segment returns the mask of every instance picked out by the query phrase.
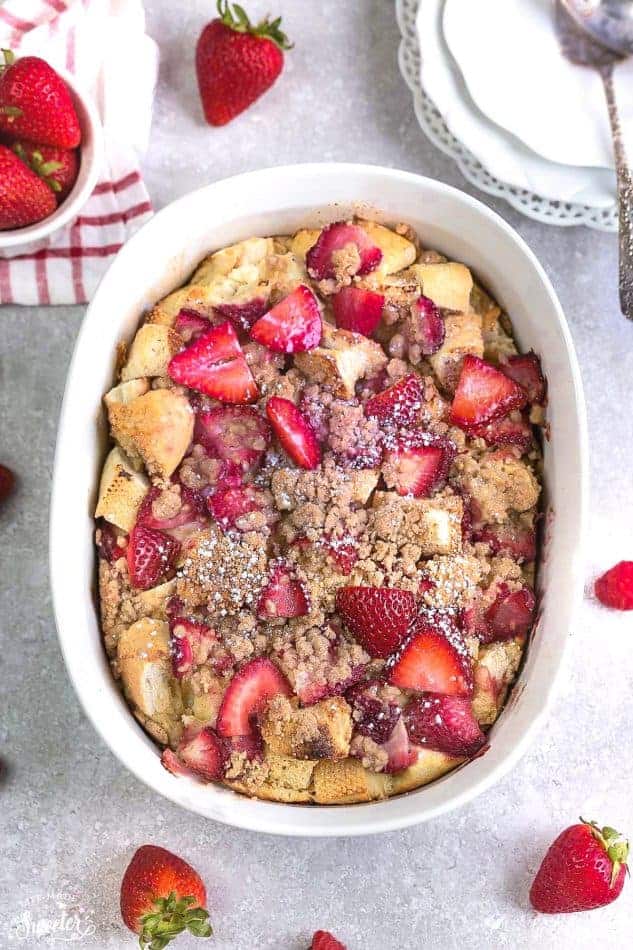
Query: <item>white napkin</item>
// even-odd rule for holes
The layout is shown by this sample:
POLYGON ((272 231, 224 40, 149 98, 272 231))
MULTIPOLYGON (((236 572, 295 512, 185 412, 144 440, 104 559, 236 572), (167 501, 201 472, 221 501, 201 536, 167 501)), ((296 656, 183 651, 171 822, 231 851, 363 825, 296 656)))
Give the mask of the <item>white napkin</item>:
POLYGON ((101 117, 105 140, 104 166, 98 186, 74 223, 51 236, 45 248, 27 255, 18 249, 4 252, 0 262, 0 303, 80 303, 90 299, 111 258, 132 233, 152 214, 151 203, 140 175, 139 156, 147 147, 158 64, 158 47, 145 32, 145 17, 142 0, 10 0, 0 7, 0 46, 12 48, 18 55, 40 55, 54 66, 64 68, 78 77, 83 88, 92 95, 101 117))

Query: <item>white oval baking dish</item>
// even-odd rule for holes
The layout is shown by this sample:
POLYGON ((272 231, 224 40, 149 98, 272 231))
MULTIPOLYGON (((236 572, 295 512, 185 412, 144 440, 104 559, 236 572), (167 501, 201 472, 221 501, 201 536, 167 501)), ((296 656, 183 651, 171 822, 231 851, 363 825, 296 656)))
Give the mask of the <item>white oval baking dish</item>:
POLYGON ((371 165, 312 164, 262 170, 218 182, 183 197, 160 212, 131 239, 114 260, 86 314, 71 363, 59 426, 51 511, 50 550, 52 588, 57 625, 68 672, 87 715, 116 756, 148 786, 187 809, 225 823, 262 832, 319 836, 365 834, 391 830, 421 822, 468 802, 510 770, 529 745, 546 716, 582 585, 582 542, 587 480, 587 445, 585 411, 579 371, 570 334, 554 290, 535 256, 512 228, 480 202, 444 184, 413 174, 371 165), (248 799, 220 786, 171 775, 161 766, 158 748, 135 721, 112 677, 101 642, 95 596, 94 501, 108 436, 100 400, 112 382, 117 341, 131 338, 143 311, 185 281, 199 260, 210 251, 250 236, 292 232, 301 227, 317 226, 357 213, 388 222, 409 222, 425 244, 469 265, 511 316, 520 346, 540 352, 549 385, 550 440, 545 446, 545 478, 548 513, 539 579, 541 594, 539 619, 524 664, 509 701, 491 732, 491 748, 486 754, 425 787, 383 802, 335 807, 280 804, 248 799))

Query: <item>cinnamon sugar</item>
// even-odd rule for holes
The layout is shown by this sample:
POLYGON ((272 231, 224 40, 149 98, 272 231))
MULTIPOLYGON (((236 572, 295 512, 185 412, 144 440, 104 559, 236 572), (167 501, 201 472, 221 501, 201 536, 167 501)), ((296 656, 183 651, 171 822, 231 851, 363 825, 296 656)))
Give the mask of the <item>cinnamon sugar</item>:
POLYGON ((236 532, 222 533, 217 527, 213 526, 199 533, 187 546, 177 571, 177 594, 189 609, 205 605, 211 618, 220 618, 236 613, 244 606, 254 606, 266 579, 267 556, 261 535, 255 532, 240 534, 236 532))

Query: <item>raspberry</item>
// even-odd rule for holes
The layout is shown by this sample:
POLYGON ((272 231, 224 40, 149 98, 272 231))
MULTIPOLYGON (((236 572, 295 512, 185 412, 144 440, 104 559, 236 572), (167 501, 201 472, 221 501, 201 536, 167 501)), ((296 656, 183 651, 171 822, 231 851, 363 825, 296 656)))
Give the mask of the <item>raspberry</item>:
POLYGON ((633 610, 633 561, 621 561, 596 580, 595 585, 595 595, 605 606, 620 610, 633 610))

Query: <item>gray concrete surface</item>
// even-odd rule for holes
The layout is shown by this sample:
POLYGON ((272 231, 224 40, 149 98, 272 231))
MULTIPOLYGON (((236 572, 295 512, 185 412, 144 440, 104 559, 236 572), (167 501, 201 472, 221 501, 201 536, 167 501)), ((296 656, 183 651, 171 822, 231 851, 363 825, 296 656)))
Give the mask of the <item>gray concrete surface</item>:
MULTIPOLYGON (((147 840, 178 850, 198 867, 208 883, 217 950, 305 950, 316 927, 332 929, 352 950, 528 948, 597 948, 622 946, 630 942, 633 883, 614 906, 591 914, 555 918, 537 917, 526 907, 527 888, 545 847, 559 830, 582 814, 633 832, 632 619, 604 611, 587 597, 571 639, 568 673, 550 719, 537 743, 510 775, 468 807, 425 826, 369 839, 315 840, 274 839, 227 828, 192 816, 156 796, 124 770, 84 718, 64 670, 52 618, 47 573, 47 514, 56 425, 65 375, 83 309, 5 309, 0 312, 0 459, 19 473, 19 490, 0 515, 0 695, 0 755, 6 767, 0 782, 0 947, 51 946, 74 935, 81 946, 109 949, 134 945, 118 918, 118 880, 134 848, 147 840)), ((296 46, 282 80, 257 107, 223 130, 213 131, 202 125, 192 69, 192 42, 214 6, 207 0, 176 4, 147 0, 150 33, 160 42, 162 60, 151 147, 144 164, 148 185, 157 207, 207 181, 259 166, 305 160, 363 160, 419 171, 468 190, 458 172, 421 134, 396 64, 398 36, 391 0, 274 1, 296 46)), ((484 196, 526 239, 540 257, 561 297, 578 350, 588 399, 593 476, 587 579, 623 556, 633 557, 631 483, 633 444, 631 381, 633 374, 633 327, 619 316, 616 295, 616 238, 579 229, 559 230, 538 225, 484 196)), ((250 0, 254 15, 267 12, 268 0, 250 0)))

